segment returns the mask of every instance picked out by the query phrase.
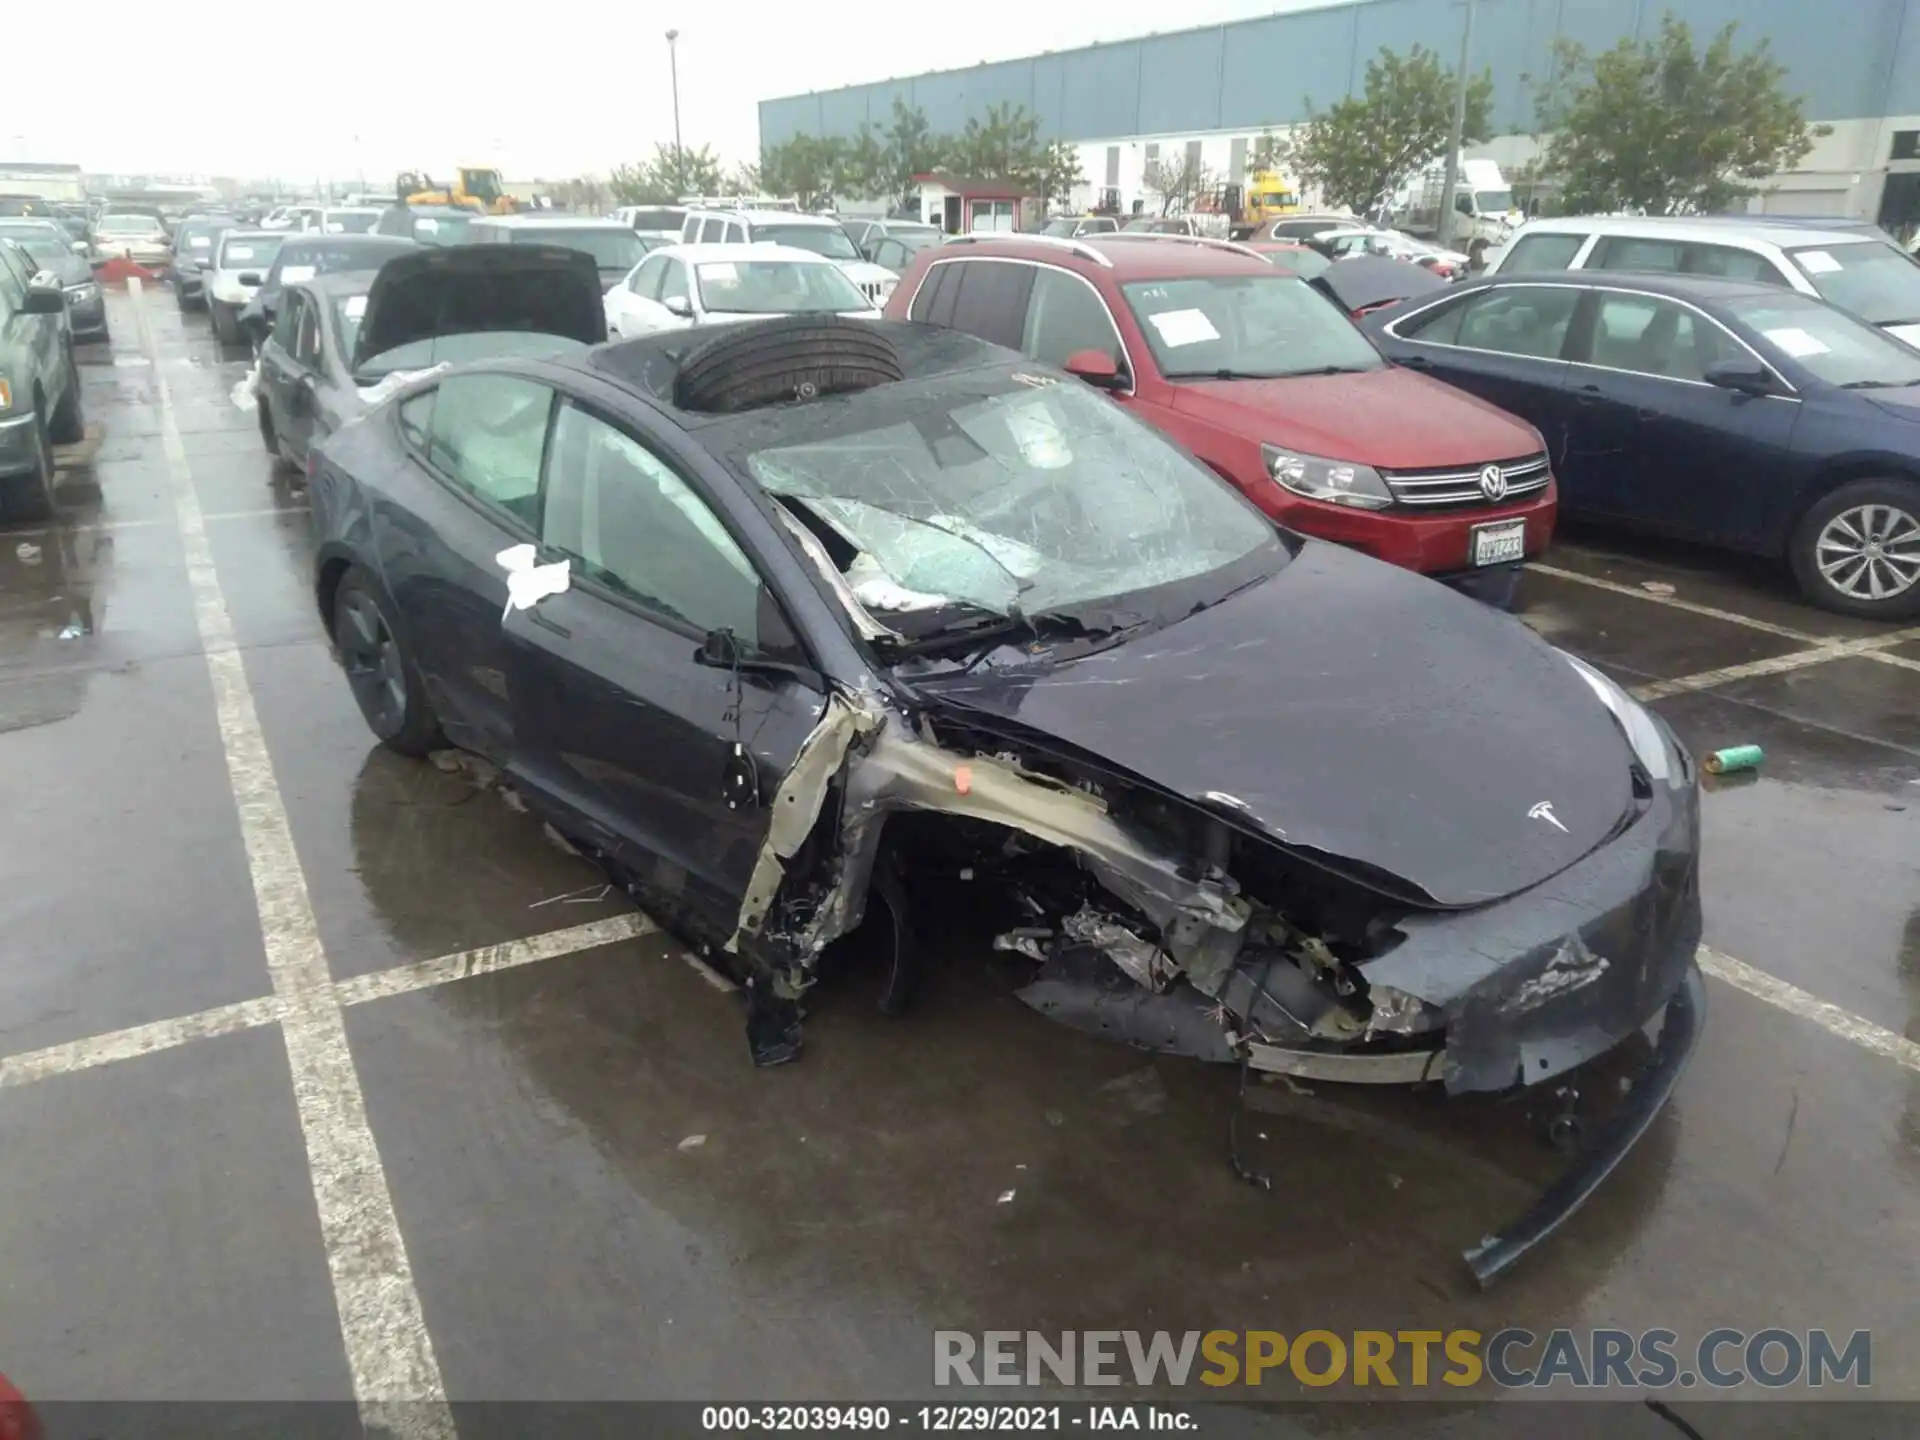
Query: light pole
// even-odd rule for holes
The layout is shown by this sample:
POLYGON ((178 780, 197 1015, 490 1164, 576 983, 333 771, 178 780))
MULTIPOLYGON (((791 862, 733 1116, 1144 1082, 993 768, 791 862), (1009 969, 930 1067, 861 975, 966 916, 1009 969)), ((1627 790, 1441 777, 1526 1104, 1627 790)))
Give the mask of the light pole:
POLYGON ((676 199, 685 195, 684 154, 681 137, 677 79, 677 55, 676 44, 679 33, 677 29, 669 29, 664 33, 669 49, 674 124, 676 199))
POLYGON ((1436 244, 1448 246, 1452 239, 1455 219, 1454 208, 1458 178, 1459 158, 1464 136, 1469 75, 1468 71, 1476 0, 1465 0, 1465 15, 1459 65, 1456 77, 1453 114, 1438 216, 1436 220, 1436 244))

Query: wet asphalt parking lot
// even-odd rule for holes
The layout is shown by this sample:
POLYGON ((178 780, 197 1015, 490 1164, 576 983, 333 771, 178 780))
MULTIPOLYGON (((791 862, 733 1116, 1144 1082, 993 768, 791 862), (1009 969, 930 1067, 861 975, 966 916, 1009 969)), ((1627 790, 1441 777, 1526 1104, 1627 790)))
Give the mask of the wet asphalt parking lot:
MULTIPOLYGON (((1523 582, 1524 621, 1646 695, 1697 753, 1748 741, 1766 749, 1760 773, 1710 782, 1703 800, 1709 1023, 1673 1105, 1567 1230, 1489 1294, 1474 1289, 1458 1251, 1520 1209, 1557 1163, 1515 1106, 1268 1090, 1245 1133, 1272 1192, 1237 1179, 1226 1157, 1233 1074, 1100 1044, 1028 1012, 978 956, 945 953, 916 1012, 887 1020, 857 979, 815 994, 800 1064, 756 1072, 747 1059, 740 1003, 492 788, 376 749, 327 650, 310 596, 307 514, 228 392, 248 367, 160 287, 112 298, 113 344, 82 351, 90 438, 63 470, 57 523, 0 535, 0 780, 6 799, 0 938, 0 1369, 33 1399, 928 1398, 934 1329, 1498 1329, 1503 1325, 1872 1330, 1875 1396, 1920 1399, 1920 1317, 1910 1283, 1920 1215, 1920 636, 1809 610, 1766 568, 1599 534, 1574 534, 1523 582)), ((1268 1418, 1273 1433, 1357 1432, 1336 1406, 1268 1418)), ((1450 1416, 1446 1434, 1495 1433, 1512 1404, 1450 1416)), ((1611 1413, 1607 1433, 1678 1434, 1642 1409, 1611 1413)), ((1673 1405, 1713 1436, 1711 1401, 1676 1391, 1673 1405)), ((1268 1378, 1268 1398, 1320 1395, 1268 1378)))

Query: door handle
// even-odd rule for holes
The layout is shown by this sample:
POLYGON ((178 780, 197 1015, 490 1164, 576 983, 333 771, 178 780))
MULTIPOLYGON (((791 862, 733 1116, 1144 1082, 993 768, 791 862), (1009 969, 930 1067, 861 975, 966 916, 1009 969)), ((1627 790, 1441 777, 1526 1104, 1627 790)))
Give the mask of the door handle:
POLYGON ((1429 371, 1432 367, 1432 362, 1428 358, 1419 356, 1410 356, 1398 362, 1405 368, 1420 371, 1429 371))
POLYGON ((1583 406, 1590 406, 1599 402, 1603 397, 1601 389, 1597 384, 1585 384, 1579 387, 1575 397, 1577 403, 1583 406))

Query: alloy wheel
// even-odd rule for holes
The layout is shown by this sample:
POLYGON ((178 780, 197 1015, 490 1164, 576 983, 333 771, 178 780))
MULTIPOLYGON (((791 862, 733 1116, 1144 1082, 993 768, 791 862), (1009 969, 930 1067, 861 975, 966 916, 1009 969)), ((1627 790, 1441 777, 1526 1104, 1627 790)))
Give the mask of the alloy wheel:
POLYGON ((350 684, 373 730, 384 738, 398 732, 406 722, 407 686, 400 648, 372 598, 356 590, 347 596, 340 610, 336 641, 350 684))
POLYGON ((1821 575, 1835 590, 1851 599, 1878 602, 1902 596, 1920 583, 1920 519, 1897 505, 1867 503, 1841 511, 1828 520, 1816 541, 1815 558, 1821 575))

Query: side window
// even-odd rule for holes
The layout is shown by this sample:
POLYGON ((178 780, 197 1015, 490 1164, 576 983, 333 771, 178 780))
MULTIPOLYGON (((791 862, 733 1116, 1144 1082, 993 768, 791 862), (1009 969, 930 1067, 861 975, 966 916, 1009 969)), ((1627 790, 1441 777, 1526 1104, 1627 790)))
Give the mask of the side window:
POLYGON ((744 226, 737 222, 730 222, 724 227, 723 240, 727 243, 747 243, 747 235, 744 226))
POLYGON ((1574 287, 1502 286, 1472 298, 1464 308, 1454 343, 1466 348, 1504 354, 1559 360, 1582 291, 1574 287))
POLYGON ((432 389, 408 399, 396 407, 396 421, 403 441, 412 448, 424 452, 428 444, 431 421, 437 389, 432 389))
POLYGON ((662 279, 669 262, 668 257, 657 254, 650 256, 636 269, 628 283, 632 293, 649 299, 658 298, 662 279))
POLYGON ((664 462, 626 433, 584 411, 567 404, 556 419, 547 483, 542 542, 577 559, 587 577, 609 586, 665 620, 687 625, 701 632, 730 628, 741 645, 757 648, 770 637, 761 634, 763 588, 755 568, 711 510, 664 462))
POLYGON ((1613 271, 1633 271, 1671 273, 1682 270, 1685 248, 1680 242, 1609 235, 1598 242, 1586 268, 1613 271))
POLYGON ((303 291, 285 291, 278 311, 273 332, 273 340, 288 355, 295 354, 295 338, 298 332, 300 317, 306 306, 306 297, 303 291))
POLYGON ((1656 297, 1600 292, 1589 345, 1590 363, 1608 368, 1680 380, 1703 381, 1706 368, 1716 361, 1740 354, 1737 346, 1721 328, 1682 305, 1656 297))
POLYGON ((963 263, 950 261, 931 265, 925 274, 910 306, 909 317, 912 321, 947 325, 951 319, 954 289, 963 263))
POLYGON ((681 230, 681 243, 691 243, 697 240, 701 232, 703 218, 696 214, 689 214, 683 220, 681 230))
POLYGON ((538 523, 540 471, 553 393, 543 385, 504 374, 453 375, 440 383, 428 435, 427 456, 437 469, 465 490, 501 508, 531 526, 538 523))
POLYGON ((1774 264, 1762 255, 1734 247, 1706 244, 1696 244, 1688 246, 1684 269, 1688 273, 1785 285, 1785 279, 1774 264))
POLYGON ((1569 268, 1585 239, 1583 235, 1542 233, 1523 236, 1512 245, 1500 266, 1501 271, 1520 273, 1565 270, 1569 268))
POLYGON ((674 299, 689 300, 688 278, 686 267, 682 262, 676 259, 668 259, 665 266, 658 298, 663 302, 674 299))
POLYGON ((298 363, 309 368, 318 368, 320 361, 319 309, 316 305, 310 303, 301 305, 301 313, 295 333, 293 356, 298 363))
POLYGON ((1464 317, 1474 297, 1468 297, 1463 300, 1436 305, 1425 312, 1393 326, 1393 333, 1403 339, 1425 343, 1457 345, 1464 317))
POLYGON ((883 238, 875 244, 872 251, 873 263, 892 270, 903 270, 911 261, 912 254, 902 242, 891 238, 883 238))
POLYGON ((710 216, 704 219, 700 237, 701 243, 710 243, 719 241, 724 231, 724 222, 718 218, 710 216))
POLYGON ((31 274, 20 262, 19 254, 10 243, 4 249, 0 249, 0 304, 4 304, 10 312, 17 312, 24 306, 26 286, 31 274))
POLYGON ((995 344, 1017 349, 1021 344, 1027 300, 1037 267, 1022 263, 974 262, 964 265, 960 291, 954 304, 951 326, 995 344))
POLYGON ((1070 356, 1082 350, 1096 350, 1124 364, 1119 338, 1105 303, 1092 287, 1073 273, 1041 267, 1034 273, 1021 350, 1048 365, 1063 366, 1070 356))

